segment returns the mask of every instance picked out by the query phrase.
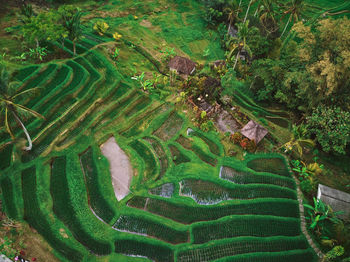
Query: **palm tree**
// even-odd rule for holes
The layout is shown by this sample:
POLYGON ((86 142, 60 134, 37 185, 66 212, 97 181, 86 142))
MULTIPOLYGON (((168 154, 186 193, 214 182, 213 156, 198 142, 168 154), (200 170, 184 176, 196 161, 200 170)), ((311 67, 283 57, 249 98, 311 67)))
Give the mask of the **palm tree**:
POLYGON ((28 142, 28 146, 23 149, 28 150, 32 150, 32 142, 29 134, 26 128, 21 120, 20 115, 29 114, 44 119, 44 117, 38 113, 24 106, 17 103, 16 101, 18 98, 27 96, 36 92, 39 88, 33 88, 18 92, 18 88, 21 83, 14 81, 10 81, 10 76, 7 70, 3 66, 0 70, 0 116, 4 121, 4 123, 6 130, 10 135, 12 139, 15 139, 12 129, 10 125, 10 118, 13 117, 16 122, 20 125, 24 132, 27 138, 28 142))
POLYGON ((299 20, 302 13, 305 11, 306 7, 304 0, 291 0, 291 1, 284 5, 281 6, 286 10, 283 12, 284 16, 288 14, 289 14, 289 17, 283 31, 281 35, 281 39, 284 34, 289 24, 293 19, 294 21, 294 22, 299 20))
POLYGON ((268 33, 272 33, 278 30, 278 27, 275 19, 276 13, 274 9, 274 5, 273 4, 278 2, 275 0, 263 0, 259 3, 259 7, 257 9, 256 14, 259 13, 259 18, 261 22, 262 25, 268 33), (269 29, 271 26, 272 30, 270 31, 269 29))
POLYGON ((300 126, 293 125, 292 132, 292 136, 290 140, 291 141, 289 141, 280 147, 285 149, 285 152, 292 151, 296 151, 300 157, 303 155, 303 148, 306 147, 313 147, 315 146, 315 142, 313 140, 306 138, 308 132, 307 128, 303 125, 298 125, 300 126))
POLYGON ((63 19, 63 25, 67 31, 68 33, 68 39, 72 41, 73 45, 73 54, 76 55, 76 41, 77 41, 81 38, 82 34, 81 18, 82 14, 81 10, 79 8, 75 9, 71 9, 71 8, 66 10, 62 7, 60 11, 63 19))
POLYGON ((247 8, 244 20, 243 19, 243 23, 245 23, 247 19, 247 18, 251 5, 257 1, 258 0, 250 0, 250 1, 247 8))
POLYGON ((237 52, 233 68, 234 70, 236 66, 240 55, 243 49, 244 50, 246 51, 251 58, 252 54, 251 50, 246 41, 249 34, 251 30, 251 28, 249 28, 249 20, 246 21, 238 24, 238 30, 237 37, 229 39, 228 45, 230 49, 230 51, 228 55, 228 60, 231 60, 234 52, 237 50, 239 51, 237 52))
POLYGON ((227 14, 228 24, 229 22, 228 32, 229 34, 232 25, 236 22, 237 22, 239 18, 238 17, 239 12, 241 11, 240 6, 241 5, 238 5, 236 0, 231 0, 228 4, 224 9, 223 11, 227 14))

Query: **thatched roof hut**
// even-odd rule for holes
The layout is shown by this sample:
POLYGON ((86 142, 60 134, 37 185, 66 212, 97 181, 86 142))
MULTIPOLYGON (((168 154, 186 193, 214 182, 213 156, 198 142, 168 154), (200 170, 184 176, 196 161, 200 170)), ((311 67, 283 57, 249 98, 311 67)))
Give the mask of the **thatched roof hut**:
POLYGON ((171 59, 168 65, 171 71, 172 70, 176 70, 178 74, 189 75, 190 75, 195 71, 196 67, 196 63, 187 58, 179 56, 176 56, 172 59, 171 59))
POLYGON ((241 130, 241 134, 251 140, 254 140, 257 145, 268 133, 267 129, 266 129, 257 123, 252 120, 251 119, 241 130))

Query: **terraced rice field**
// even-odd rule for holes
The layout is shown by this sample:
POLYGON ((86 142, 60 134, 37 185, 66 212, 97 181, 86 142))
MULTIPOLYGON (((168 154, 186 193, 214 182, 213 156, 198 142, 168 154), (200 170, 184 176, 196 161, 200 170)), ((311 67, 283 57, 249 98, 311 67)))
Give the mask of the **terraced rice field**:
MULTIPOLYGON (((15 148, 6 134, 1 132, 0 159, 0 183, 5 211, 10 217, 25 221, 41 235, 52 247, 56 256, 63 261, 155 261, 159 262, 182 261, 256 261, 311 262, 318 259, 301 232, 296 187, 285 159, 278 155, 252 155, 241 161, 225 156, 222 144, 214 133, 203 133, 192 126, 186 116, 171 104, 157 99, 142 92, 128 79, 122 75, 105 53, 101 38, 90 36, 77 46, 78 57, 41 66, 31 66, 21 69, 16 77, 24 82, 23 90, 36 86, 42 87, 42 94, 34 100, 22 102, 45 116, 45 120, 28 119, 28 130, 33 137, 33 150, 17 157, 19 150, 15 148), (117 143, 129 157, 134 173, 130 188, 130 194, 120 201, 116 199, 112 185, 108 161, 102 154, 99 147, 111 137, 115 137, 117 143), (191 128, 195 131, 187 135, 187 128, 191 128), (122 254, 116 260, 115 254, 122 254)), ((70 53, 71 43, 67 40, 65 50, 70 53)))

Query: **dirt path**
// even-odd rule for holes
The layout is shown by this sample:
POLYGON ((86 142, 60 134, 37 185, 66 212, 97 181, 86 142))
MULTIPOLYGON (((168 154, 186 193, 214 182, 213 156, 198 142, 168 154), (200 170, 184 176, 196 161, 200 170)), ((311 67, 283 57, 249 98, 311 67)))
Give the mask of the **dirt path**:
POLYGON ((129 188, 133 174, 133 171, 128 157, 121 148, 117 144, 114 137, 110 137, 101 147, 101 151, 104 156, 109 160, 113 186, 116 197, 119 201, 129 194, 130 190, 129 188))

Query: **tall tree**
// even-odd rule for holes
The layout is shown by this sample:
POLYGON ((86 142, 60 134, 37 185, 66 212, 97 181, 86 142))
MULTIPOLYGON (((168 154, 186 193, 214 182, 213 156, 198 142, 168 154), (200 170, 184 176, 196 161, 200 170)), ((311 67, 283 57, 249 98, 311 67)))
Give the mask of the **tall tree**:
POLYGON ((250 32, 251 28, 249 28, 249 20, 246 21, 237 25, 238 29, 237 37, 231 38, 228 44, 230 51, 228 55, 228 59, 231 60, 233 55, 236 50, 237 52, 233 68, 234 70, 236 66, 240 55, 243 49, 244 50, 245 50, 251 58, 252 54, 251 50, 247 42, 247 38, 250 32))
POLYGON ((10 122, 10 118, 13 118, 20 125, 24 132, 27 138, 28 142, 28 146, 23 149, 28 150, 32 150, 32 141, 28 132, 26 128, 21 119, 21 116, 28 115, 32 115, 39 118, 45 118, 37 112, 17 103, 16 100, 21 97, 25 97, 31 95, 39 89, 37 88, 33 88, 18 92, 18 88, 20 85, 20 83, 15 81, 11 81, 10 75, 4 66, 0 70, 0 119, 3 119, 4 125, 7 131, 10 135, 12 139, 15 139, 10 122))
POLYGON ((257 14, 259 14, 259 18, 261 22, 261 24, 265 29, 268 33, 272 33, 278 30, 278 27, 276 21, 276 17, 277 13, 274 4, 277 3, 277 0, 263 0, 259 3, 259 7, 257 9, 257 14))
POLYGON ((62 36, 67 34, 66 30, 59 22, 59 15, 53 11, 47 12, 42 12, 36 16, 31 16, 26 23, 22 26, 22 34, 30 46, 35 42, 37 49, 40 45, 40 42, 45 40, 46 41, 55 41, 61 38, 62 36))
POLYGON ((76 55, 76 43, 82 36, 82 32, 81 19, 82 13, 80 9, 70 5, 64 5, 59 8, 58 12, 61 14, 63 26, 64 26, 68 33, 68 39, 72 41, 73 45, 73 54, 76 55))
POLYGON ((299 21, 300 18, 303 12, 307 9, 307 5, 306 5, 304 0, 291 0, 285 4, 282 5, 282 9, 283 7, 285 11, 283 12, 284 16, 287 15, 289 15, 287 22, 281 35, 281 39, 284 34, 288 26, 291 21, 299 21))
POLYGON ((240 5, 236 3, 238 2, 235 0, 231 0, 228 4, 224 9, 224 12, 227 16, 228 24, 229 22, 228 33, 229 33, 232 26, 234 24, 238 21, 239 17, 238 17, 240 10, 241 12, 240 5))
POLYGON ((251 5, 257 1, 258 0, 250 0, 247 8, 245 16, 243 22, 244 24, 246 22, 247 18, 251 5))

